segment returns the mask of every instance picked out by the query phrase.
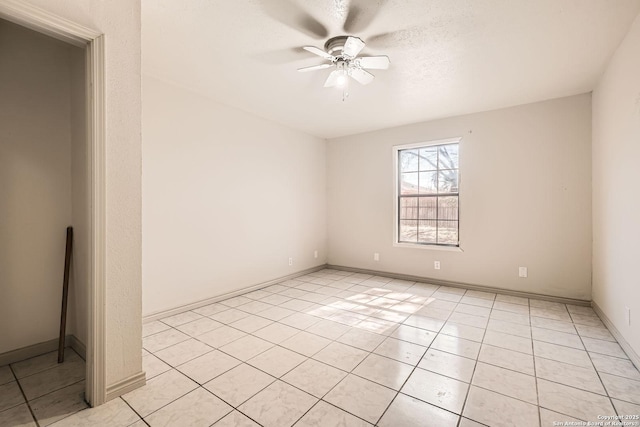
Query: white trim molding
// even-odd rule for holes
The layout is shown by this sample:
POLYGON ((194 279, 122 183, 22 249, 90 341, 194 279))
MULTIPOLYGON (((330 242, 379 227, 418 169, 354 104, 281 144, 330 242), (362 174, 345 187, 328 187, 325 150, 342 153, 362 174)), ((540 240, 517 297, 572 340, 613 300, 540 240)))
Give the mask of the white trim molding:
POLYGON ((69 335, 68 337, 67 335, 69 345, 74 351, 80 355, 82 359, 86 361, 86 348, 85 344, 81 341, 74 335, 69 335))
POLYGON ((326 263, 318 266, 313 267, 285 276, 243 288, 238 290, 195 302, 170 309, 156 312, 143 316, 143 323, 147 323, 156 320, 202 307, 256 290, 298 277, 321 270, 326 268, 326 263))
POLYGON ((591 301, 591 305, 594 310, 617 341, 636 368, 640 370, 640 357, 626 340, 623 336, 606 315, 601 309, 595 301, 591 301))
POLYGON ((106 254, 106 210, 105 143, 106 139, 105 110, 105 38, 102 33, 63 18, 25 2, 14 0, 0 0, 0 17, 7 20, 66 42, 86 49, 87 89, 86 93, 88 144, 90 174, 91 208, 91 256, 89 294, 88 306, 89 310, 88 341, 86 350, 87 372, 86 400, 93 406, 98 406, 106 402, 106 363, 105 359, 106 349, 105 276, 106 254))
POLYGON ((146 373, 142 371, 114 384, 107 387, 106 392, 106 401, 109 401, 122 395, 145 385, 146 383, 146 373))
POLYGON ((88 28, 53 14, 47 11, 22 1, 14 0, 2 0, 0 3, 0 17, 33 30, 50 36, 63 41, 83 48, 94 39, 100 36, 100 33, 88 28))
POLYGON ((380 276, 402 280, 421 282, 437 285, 494 293, 499 293, 507 295, 522 297, 582 306, 589 306, 591 302, 587 300, 576 299, 539 294, 481 285, 448 281, 439 279, 380 271, 357 268, 327 264, 325 268, 357 273, 368 274, 374 276, 380 276))
POLYGON ((87 369, 92 371, 91 380, 87 376, 87 400, 95 407, 107 401, 106 396, 106 171, 106 159, 105 136, 106 132, 105 115, 105 37, 101 35, 94 39, 87 49, 87 92, 89 96, 88 128, 90 145, 91 197, 92 208, 91 223, 91 283, 89 297, 89 355, 87 369))
MULTIPOLYGON (((58 349, 59 338, 56 337, 50 340, 32 345, 13 350, 0 354, 0 366, 6 365, 42 355, 50 352, 57 351, 58 349)), ((86 356, 84 344, 73 335, 65 335, 65 341, 67 344, 66 348, 72 348, 81 358, 85 359, 86 356)))
POLYGON ((411 249, 432 250, 459 252, 463 252, 462 247, 462 239, 460 233, 460 218, 461 206, 460 201, 462 198, 460 190, 461 188, 461 174, 458 168, 458 185, 459 189, 458 194, 458 245, 430 244, 424 244, 416 242, 399 242, 399 226, 400 222, 399 201, 400 196, 399 189, 400 185, 399 156, 400 151, 416 148, 457 143, 462 148, 462 144, 463 136, 428 141, 400 144, 392 146, 393 195, 394 212, 393 221, 393 234, 392 247, 411 249))

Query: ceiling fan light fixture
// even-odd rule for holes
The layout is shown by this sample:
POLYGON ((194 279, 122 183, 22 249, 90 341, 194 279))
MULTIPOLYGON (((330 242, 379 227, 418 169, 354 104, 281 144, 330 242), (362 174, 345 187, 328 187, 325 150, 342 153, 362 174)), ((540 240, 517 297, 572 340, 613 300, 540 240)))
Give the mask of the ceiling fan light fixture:
POLYGON ((312 46, 305 46, 302 48, 313 54, 321 57, 330 62, 328 63, 297 69, 302 72, 334 67, 336 68, 328 75, 323 87, 337 87, 343 90, 343 101, 348 95, 346 88, 351 77, 362 85, 369 84, 374 79, 374 75, 367 71, 367 69, 387 69, 390 63, 389 59, 386 55, 370 56, 358 56, 365 46, 364 41, 358 37, 350 36, 339 36, 329 39, 325 44, 325 50, 312 46))
POLYGON ((336 64, 337 76, 336 80, 336 84, 339 88, 343 88, 347 83, 348 79, 348 74, 346 65, 345 61, 339 60, 336 64))

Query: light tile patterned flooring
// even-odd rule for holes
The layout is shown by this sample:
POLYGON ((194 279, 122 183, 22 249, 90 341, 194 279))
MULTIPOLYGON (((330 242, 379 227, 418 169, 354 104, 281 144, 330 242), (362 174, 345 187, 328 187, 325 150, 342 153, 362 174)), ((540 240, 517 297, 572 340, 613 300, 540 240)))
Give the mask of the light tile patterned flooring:
POLYGON ((64 363, 58 365, 56 351, 13 364, 0 367, 0 426, 4 427, 25 426, 47 426, 88 407, 84 400, 85 380, 85 361, 70 348, 66 348, 64 363))
MULTIPOLYGON (((591 308, 330 270, 322 271, 143 325, 143 362, 148 384, 98 408, 80 411, 57 422, 55 426, 275 426, 475 426, 552 426, 554 421, 598 421, 598 416, 640 415, 640 374, 591 308)), ((7 402, 0 387, 0 426, 22 406, 7 402)), ((0 383, 11 383, 1 367, 0 383)))

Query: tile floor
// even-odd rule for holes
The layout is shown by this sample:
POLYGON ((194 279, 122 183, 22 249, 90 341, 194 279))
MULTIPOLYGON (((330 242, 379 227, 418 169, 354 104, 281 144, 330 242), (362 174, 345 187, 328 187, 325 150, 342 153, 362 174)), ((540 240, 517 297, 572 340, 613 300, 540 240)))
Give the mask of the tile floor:
POLYGON ((57 364, 57 351, 8 365, 0 367, 0 426, 6 427, 23 426, 48 426, 73 414, 88 407, 84 400, 85 380, 85 361, 69 347, 65 351, 65 361, 61 364, 57 364))
MULTIPOLYGON (((598 421, 598 416, 640 415, 640 374, 591 308, 330 270, 322 271, 143 325, 143 362, 148 384, 98 408, 80 411, 53 424, 57 427, 70 426, 299 426, 550 426, 559 421, 598 421)), ((12 392, 0 390, 0 425, 33 425, 6 422, 24 415, 23 404, 7 398, 12 392)), ((12 384, 12 379, 0 368, 0 383, 12 384)))

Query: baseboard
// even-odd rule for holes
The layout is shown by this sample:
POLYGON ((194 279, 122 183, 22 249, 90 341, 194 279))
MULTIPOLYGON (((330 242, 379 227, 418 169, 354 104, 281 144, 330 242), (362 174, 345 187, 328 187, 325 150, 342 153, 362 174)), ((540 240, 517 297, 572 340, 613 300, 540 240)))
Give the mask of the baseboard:
POLYGON ((442 280, 426 277, 349 267, 328 264, 324 264, 307 269, 282 277, 247 287, 221 295, 170 309, 156 312, 143 316, 142 323, 146 323, 202 307, 214 303, 291 279, 327 268, 343 271, 388 277, 402 280, 426 282, 438 285, 454 287, 494 293, 498 292, 507 295, 538 299, 547 301, 584 306, 590 306, 591 301, 570 298, 553 296, 521 291, 517 291, 495 287, 442 280))
POLYGON ((107 386, 106 395, 106 401, 109 401, 120 396, 136 389, 145 385, 146 383, 146 373, 142 371, 116 383, 111 385, 107 386))
MULTIPOLYGON (((35 357, 58 349, 58 337, 47 341, 36 344, 13 350, 0 354, 0 366, 2 366, 35 357)), ((74 335, 67 335, 65 338, 65 346, 73 348, 84 360, 86 353, 85 347, 74 335)))
POLYGON ((146 323, 173 315, 178 314, 195 309, 250 292, 256 290, 304 275, 318 271, 327 268, 325 264, 313 267, 285 276, 250 286, 214 297, 169 309, 156 312, 143 316, 142 321, 146 323))
POLYGON ((640 370, 640 357, 634 350, 606 315, 598 305, 595 301, 591 301, 591 306, 620 345, 629 358, 635 366, 636 368, 640 370))
POLYGON ((67 345, 69 345, 82 359, 86 361, 86 348, 85 344, 76 337, 73 335, 69 335, 67 338, 67 345))
POLYGON ((344 271, 387 277, 402 280, 423 282, 436 285, 453 287, 493 293, 499 293, 507 295, 522 297, 582 306, 589 306, 591 302, 587 300, 583 300, 563 297, 552 296, 528 292, 511 290, 502 288, 473 284, 463 283, 425 277, 372 270, 342 266, 327 264, 326 268, 344 271))

